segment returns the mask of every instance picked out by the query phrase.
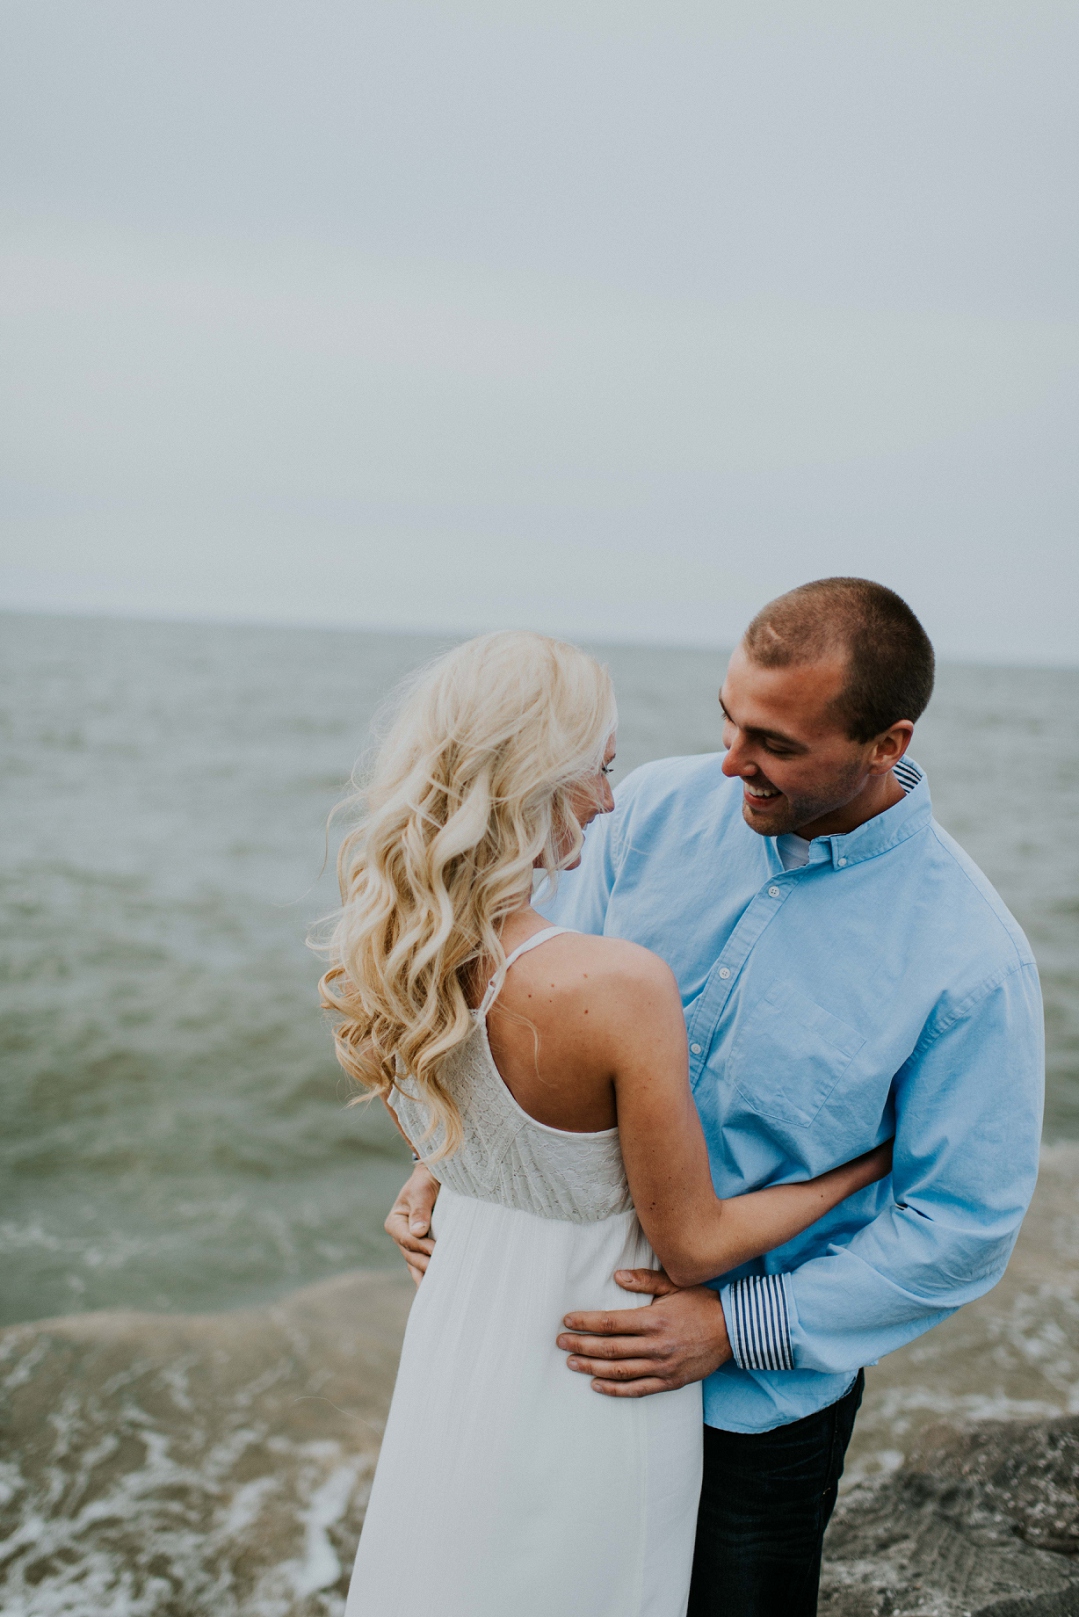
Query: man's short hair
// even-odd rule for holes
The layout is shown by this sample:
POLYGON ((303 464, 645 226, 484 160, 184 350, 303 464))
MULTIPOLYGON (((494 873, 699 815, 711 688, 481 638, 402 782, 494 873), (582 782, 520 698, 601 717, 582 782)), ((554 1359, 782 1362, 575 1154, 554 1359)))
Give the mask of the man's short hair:
POLYGON ((838 577, 814 581, 796 588, 769 603, 756 615, 742 638, 747 655, 760 666, 772 668, 813 662, 838 654, 848 657, 848 679, 835 704, 852 740, 867 742, 901 720, 917 721, 928 704, 934 685, 934 652, 928 636, 912 610, 898 594, 878 583, 860 578, 838 577))

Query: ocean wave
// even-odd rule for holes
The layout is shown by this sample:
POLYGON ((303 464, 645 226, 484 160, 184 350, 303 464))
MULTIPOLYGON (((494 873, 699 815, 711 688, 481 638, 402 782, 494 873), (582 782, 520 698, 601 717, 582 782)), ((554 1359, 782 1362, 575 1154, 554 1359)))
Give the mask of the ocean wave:
POLYGON ((334 1617, 341 1612, 388 1402, 412 1286, 405 1276, 360 1272, 308 1287, 273 1307, 207 1316, 175 1316, 109 1311, 10 1327, 0 1335, 0 1390, 5 1408, 7 1459, 0 1469, 0 1577, 4 1617, 254 1617, 334 1617))
MULTIPOLYGON (((4 1617, 341 1617, 412 1289, 404 1274, 362 1271, 303 1288, 275 1305, 209 1316, 107 1311, 13 1326, 0 1333, 0 1387, 7 1431, 6 1460, 0 1468, 0 1580, 4 1617)), ((895 1468, 926 1427, 942 1418, 1036 1418, 1079 1411, 1079 1145, 1047 1147, 1039 1189, 1007 1276, 994 1292, 872 1369, 848 1464, 847 1484, 895 1468)))

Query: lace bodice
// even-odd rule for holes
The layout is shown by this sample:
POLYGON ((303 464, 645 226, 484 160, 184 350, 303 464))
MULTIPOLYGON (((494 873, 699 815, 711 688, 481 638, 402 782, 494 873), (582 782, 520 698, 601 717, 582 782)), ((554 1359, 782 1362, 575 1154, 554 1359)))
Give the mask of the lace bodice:
MULTIPOLYGON (((465 1134, 461 1146, 452 1155, 427 1163, 435 1178, 460 1194, 549 1218, 587 1224, 630 1210, 632 1205, 616 1128, 595 1133, 576 1133, 556 1129, 532 1119, 516 1102, 496 1068, 487 1037, 486 1012, 494 996, 493 985, 476 1013, 473 1034, 449 1055, 439 1075, 460 1110, 465 1134)), ((440 1125, 427 1141, 422 1139, 431 1118, 428 1109, 403 1078, 389 1100, 402 1126, 424 1161, 436 1152, 444 1136, 440 1125)), ((551 929, 535 935, 507 960, 507 968, 517 956, 564 929, 551 929)))

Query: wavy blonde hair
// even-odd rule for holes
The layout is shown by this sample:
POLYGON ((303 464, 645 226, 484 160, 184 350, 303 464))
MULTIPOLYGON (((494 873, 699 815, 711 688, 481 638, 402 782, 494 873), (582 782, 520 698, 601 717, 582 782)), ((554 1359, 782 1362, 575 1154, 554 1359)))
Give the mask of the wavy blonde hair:
POLYGON ((461 1116, 439 1078, 443 1062, 475 1029, 470 1004, 482 983, 505 972, 500 930, 505 917, 529 902, 536 867, 552 877, 578 857, 584 837, 570 798, 598 774, 617 716, 610 674, 595 659, 573 646, 530 632, 499 632, 478 637, 447 653, 407 682, 356 802, 362 817, 340 848, 338 867, 342 904, 325 948, 331 962, 320 983, 321 1005, 337 1014, 335 1049, 341 1066, 373 1096, 389 1097, 404 1074, 431 1111, 431 1134, 442 1124, 445 1155, 461 1142, 461 1116))

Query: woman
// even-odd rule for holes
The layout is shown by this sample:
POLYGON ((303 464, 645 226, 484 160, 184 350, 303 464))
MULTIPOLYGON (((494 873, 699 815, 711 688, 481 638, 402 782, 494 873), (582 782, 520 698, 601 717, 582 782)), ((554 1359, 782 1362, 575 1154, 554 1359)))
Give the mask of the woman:
POLYGON ((628 1306, 613 1271, 661 1264, 677 1285, 697 1285, 787 1241, 845 1197, 889 1171, 886 1148, 801 1185, 770 1188, 724 1202, 714 1196, 702 1133, 690 1094, 683 1005, 664 962, 635 944, 552 929, 530 905, 535 871, 550 877, 578 863, 586 823, 613 806, 608 779, 617 716, 608 673, 585 653, 532 633, 481 636, 426 669, 407 693, 375 762, 364 821, 341 849, 342 903, 322 998, 338 1015, 337 1052, 345 1070, 388 1103, 403 1133, 440 1181, 434 1254, 414 1304, 347 1605, 347 1617, 506 1617, 682 1617, 688 1593, 701 1464, 702 1418, 699 1385, 636 1400, 603 1399, 567 1367, 554 1342, 563 1314, 581 1302, 628 1306))

